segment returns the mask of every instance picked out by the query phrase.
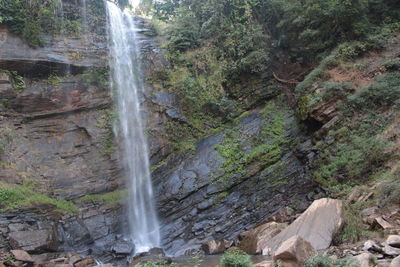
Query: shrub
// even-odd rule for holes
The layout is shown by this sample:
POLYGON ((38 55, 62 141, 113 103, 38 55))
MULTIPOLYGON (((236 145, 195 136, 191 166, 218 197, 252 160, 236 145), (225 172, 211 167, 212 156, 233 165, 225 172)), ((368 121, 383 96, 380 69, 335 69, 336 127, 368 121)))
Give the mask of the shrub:
POLYGON ((99 202, 105 205, 113 205, 117 203, 128 196, 128 191, 126 190, 116 190, 118 191, 109 192, 104 194, 100 194, 86 195, 76 201, 77 203, 94 202, 99 202))
POLYGON ((330 150, 326 151, 321 157, 318 170, 314 174, 314 179, 322 185, 332 190, 339 189, 338 185, 351 181, 355 182, 375 167, 385 160, 386 156, 384 152, 387 146, 386 142, 383 141, 374 137, 360 137, 354 132, 348 132, 348 136, 330 150))
POLYGON ((394 177, 382 184, 378 189, 378 196, 379 202, 377 203, 381 206, 386 206, 394 204, 398 205, 399 203, 400 205, 400 174, 398 173, 394 175, 394 177))
POLYGON ((350 106, 356 109, 359 108, 366 110, 376 110, 382 107, 387 107, 396 106, 400 104, 400 72, 396 71, 396 72, 387 73, 381 77, 377 78, 372 84, 364 88, 355 94, 348 98, 350 106))
POLYGON ((322 97, 324 101, 328 101, 332 98, 343 98, 347 96, 354 91, 354 87, 352 83, 346 82, 336 82, 328 81, 323 83, 319 86, 323 89, 323 93, 322 97))
POLYGON ((221 259, 221 263, 222 263, 221 267, 254 267, 254 266, 251 261, 250 256, 248 255, 244 252, 238 249, 233 249, 235 250, 230 250, 224 253, 224 254, 221 259))
POLYGON ((33 180, 25 180, 22 185, 13 185, 2 182, 0 182, 0 211, 9 210, 13 210, 17 209, 21 207, 33 207, 37 204, 49 204, 54 206, 58 210, 69 213, 76 211, 76 207, 72 203, 65 200, 59 200, 45 195, 41 193, 34 191, 37 187, 36 183, 33 182, 33 180))
POLYGON ((344 205, 344 226, 339 235, 335 238, 335 242, 338 243, 349 242, 353 243, 361 240, 362 238, 370 236, 370 232, 367 230, 365 228, 362 221, 361 208, 362 210, 364 202, 360 204, 356 203, 357 204, 350 204, 344 205))
POLYGON ((395 70, 400 70, 400 57, 396 57, 398 58, 394 58, 387 60, 384 64, 384 66, 386 69, 394 71, 395 70))
POLYGON ((324 254, 316 254, 311 257, 305 262, 304 267, 355 267, 358 265, 350 259, 348 258, 338 259, 336 260, 329 257, 328 255, 324 254))

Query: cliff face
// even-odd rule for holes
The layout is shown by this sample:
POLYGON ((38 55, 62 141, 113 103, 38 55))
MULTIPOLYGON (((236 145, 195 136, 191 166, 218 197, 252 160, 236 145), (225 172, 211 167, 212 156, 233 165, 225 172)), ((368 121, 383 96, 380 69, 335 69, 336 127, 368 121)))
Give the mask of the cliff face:
POLYGON ((0 30, 1 39, 0 60, 1 76, 0 80, 1 118, 2 145, 0 182, 25 187, 26 181, 33 183, 33 192, 60 201, 76 202, 73 211, 59 212, 58 208, 39 200, 11 209, 3 204, 1 208, 8 211, 1 215, 0 223, 3 237, 8 242, 1 242, 4 249, 20 247, 36 253, 62 250, 68 247, 75 249, 86 250, 95 243, 101 245, 115 241, 115 235, 122 233, 122 226, 125 220, 121 211, 121 206, 117 201, 111 205, 103 205, 102 201, 77 201, 88 195, 103 195, 117 190, 123 183, 122 173, 112 134, 110 118, 112 103, 107 74, 108 56, 106 36, 85 35, 81 38, 58 37, 48 38, 48 45, 42 48, 32 49, 17 36, 10 32, 4 26, 0 30), (18 86, 21 79, 24 86, 18 86))
MULTIPOLYGON (((124 207, 124 178, 113 130, 114 113, 108 79, 108 54, 105 36, 85 35, 80 38, 58 37, 48 39, 48 45, 42 48, 32 49, 3 26, 0 30, 1 39, 0 64, 1 132, 6 136, 1 161, 0 182, 25 187, 27 183, 35 184, 28 189, 57 201, 66 200, 77 208, 61 212, 56 202, 36 201, 12 209, 1 207, 8 211, 0 215, 1 249, 22 248, 33 253, 38 253, 71 249, 105 255, 111 253, 113 245, 121 241, 126 222, 124 207), (17 86, 22 76, 24 86, 17 86)), ((242 116, 228 127, 198 141, 190 151, 173 153, 173 145, 166 137, 167 128, 173 123, 179 127, 188 123, 179 107, 179 98, 172 93, 153 88, 150 81, 142 100, 145 106, 151 158, 154 168, 153 177, 165 248, 172 254, 183 254, 199 248, 201 242, 212 239, 235 239, 238 234, 265 221, 284 207, 289 206, 298 211, 304 210, 319 192, 315 191, 307 172, 306 163, 313 155, 292 110, 278 97, 242 116), (276 130, 278 135, 268 135, 269 130, 276 130), (262 160, 253 160, 262 156, 262 160)), ((142 47, 144 76, 149 77, 161 65, 165 64, 159 45, 150 37, 145 21, 139 21, 143 28, 140 34, 142 47)))

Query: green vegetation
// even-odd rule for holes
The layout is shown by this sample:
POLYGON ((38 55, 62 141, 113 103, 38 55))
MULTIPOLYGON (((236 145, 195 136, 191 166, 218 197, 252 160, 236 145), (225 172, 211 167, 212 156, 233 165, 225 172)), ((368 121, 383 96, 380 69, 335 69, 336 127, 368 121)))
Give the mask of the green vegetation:
POLYGON ((115 144, 113 127, 117 119, 117 114, 113 111, 109 109, 102 111, 102 114, 98 120, 97 124, 97 128, 98 127, 103 129, 103 131, 100 142, 100 147, 101 153, 105 156, 112 154, 116 150, 116 146, 115 144))
POLYGON ((0 130, 0 159, 2 155, 3 156, 8 146, 12 141, 14 137, 14 132, 12 128, 6 127, 0 130))
POLYGON ((252 267, 254 266, 251 261, 250 256, 248 255, 244 252, 238 249, 231 249, 224 253, 221 259, 221 263, 220 266, 223 267, 252 267))
POLYGON ((217 182, 221 183, 227 187, 232 184, 232 177, 237 176, 243 176, 245 173, 244 165, 245 163, 243 159, 244 157, 244 152, 240 146, 239 140, 235 135, 234 131, 230 131, 225 135, 227 135, 224 140, 223 144, 216 147, 217 152, 224 158, 224 162, 222 163, 219 171, 223 174, 219 174, 217 178, 217 182))
POLYGON ((339 235, 335 238, 335 242, 337 243, 352 242, 356 242, 361 240, 365 238, 371 237, 371 232, 366 229, 362 221, 362 217, 361 213, 362 209, 367 207, 368 203, 363 202, 353 204, 345 203, 344 208, 344 226, 339 235))
POLYGON ((58 87, 60 84, 61 80, 60 76, 59 78, 56 74, 52 74, 47 78, 46 83, 54 87, 58 87))
POLYGON ((351 259, 350 258, 336 259, 331 258, 326 254, 316 254, 311 257, 305 262, 304 267, 355 267, 359 265, 351 259))
POLYGON ((101 88, 108 89, 110 85, 109 83, 110 71, 108 67, 102 67, 96 68, 92 67, 94 68, 89 68, 89 70, 83 74, 81 75, 87 85, 88 85, 92 84, 101 88))
POLYGON ((383 207, 389 206, 392 205, 399 205, 400 203, 400 185, 399 181, 400 179, 400 175, 399 171, 398 171, 393 174, 389 173, 388 177, 384 177, 386 178, 384 182, 378 188, 378 204, 383 207))
POLYGON ((381 77, 377 78, 371 85, 360 90, 355 94, 349 97, 349 103, 354 109, 373 110, 377 110, 381 107, 397 107, 400 103, 400 71, 396 71, 385 74, 381 77))
POLYGON ((55 209, 65 213, 72 213, 77 211, 76 207, 72 203, 65 200, 59 200, 48 196, 42 193, 37 192, 37 184, 32 180, 24 180, 23 185, 13 185, 2 182, 0 182, 0 210, 5 211, 10 210, 14 210, 23 207, 30 207, 34 208, 42 204, 48 204, 54 206, 55 209))
POLYGON ((108 206, 115 205, 128 196, 128 191, 126 190, 116 190, 118 191, 109 192, 104 194, 100 194, 86 195, 83 197, 77 200, 76 203, 94 202, 98 202, 108 206))
POLYGON ((385 142, 374 137, 362 137, 357 135, 357 133, 349 131, 344 128, 334 132, 337 134, 344 130, 346 134, 342 139, 336 140, 336 144, 330 148, 326 149, 320 156, 320 166, 314 174, 315 180, 333 192, 337 193, 353 183, 364 183, 366 175, 367 175, 376 168, 388 157, 384 154, 386 145, 385 142))
POLYGON ((216 147, 217 152, 225 159, 217 173, 217 181, 228 187, 234 182, 234 177, 244 177, 248 171, 247 167, 253 164, 257 165, 261 169, 271 167, 279 161, 285 148, 288 143, 288 140, 285 135, 286 130, 286 126, 284 118, 284 113, 279 109, 283 109, 285 107, 278 107, 275 103, 269 102, 260 113, 263 117, 264 121, 260 128, 260 133, 255 137, 250 150, 245 153, 239 140, 239 128, 234 128, 230 129, 225 132, 225 138, 222 143, 216 147))
POLYGON ((20 75, 19 75, 17 71, 5 71, 6 75, 7 73, 11 79, 11 80, 13 87, 17 92, 17 93, 21 93, 26 87, 25 81, 23 77, 20 75))
MULTIPOLYGON (((34 47, 38 47, 46 45, 45 35, 52 35, 61 34, 71 36, 81 36, 82 32, 82 19, 79 11, 75 10, 64 10, 64 14, 60 14, 61 10, 61 2, 58 0, 2 0, 0 3, 0 23, 7 25, 11 31, 19 35, 25 39, 30 46, 34 47)), ((88 17, 89 27, 97 31, 95 25, 105 20, 104 11, 104 1, 90 0, 87 3, 89 12, 88 17)), ((68 5, 64 5, 64 8, 68 8, 68 5)))

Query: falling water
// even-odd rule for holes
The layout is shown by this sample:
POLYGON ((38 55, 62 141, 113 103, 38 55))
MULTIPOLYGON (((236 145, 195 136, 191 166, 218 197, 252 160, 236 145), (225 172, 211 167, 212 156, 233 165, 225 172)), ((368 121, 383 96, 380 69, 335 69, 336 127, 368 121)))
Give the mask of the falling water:
POLYGON ((109 23, 110 63, 112 74, 112 82, 116 97, 121 130, 124 140, 124 157, 130 189, 129 208, 130 237, 135 245, 137 253, 145 251, 151 248, 160 246, 160 239, 159 226, 153 201, 153 194, 149 166, 147 142, 143 132, 144 128, 143 122, 141 116, 139 97, 143 89, 143 83, 141 75, 138 42, 136 35, 137 30, 131 15, 122 12, 114 3, 107 2, 107 6, 109 23))

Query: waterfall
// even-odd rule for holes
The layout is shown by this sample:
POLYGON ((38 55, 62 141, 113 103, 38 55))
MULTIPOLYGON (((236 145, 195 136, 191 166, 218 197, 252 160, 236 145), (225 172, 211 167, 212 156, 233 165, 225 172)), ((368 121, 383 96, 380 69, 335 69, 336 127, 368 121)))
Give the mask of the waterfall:
POLYGON ((129 192, 130 191, 128 205, 129 211, 130 237, 135 245, 136 253, 142 252, 154 247, 160 247, 160 240, 159 225, 153 201, 153 192, 150 174, 147 141, 144 134, 144 123, 141 117, 141 110, 139 98, 143 90, 142 74, 140 68, 140 59, 139 44, 136 35, 137 30, 133 17, 126 13, 124 13, 113 3, 107 1, 107 7, 109 23, 109 31, 110 63, 112 75, 112 86, 117 104, 119 117, 120 129, 123 139, 125 169, 127 173, 129 192))

